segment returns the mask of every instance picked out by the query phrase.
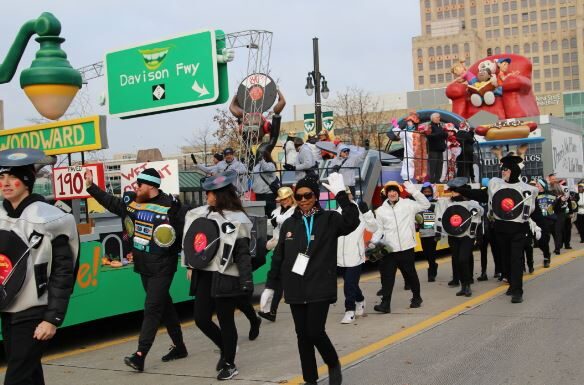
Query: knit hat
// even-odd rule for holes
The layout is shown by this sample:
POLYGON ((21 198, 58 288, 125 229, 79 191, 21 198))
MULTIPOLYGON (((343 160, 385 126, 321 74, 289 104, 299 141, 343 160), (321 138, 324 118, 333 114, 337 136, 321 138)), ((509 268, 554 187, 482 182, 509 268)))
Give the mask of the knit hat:
POLYGON ((34 184, 36 179, 35 170, 33 165, 28 165, 24 166, 15 166, 3 168, 0 169, 0 174, 7 173, 17 178, 22 181, 24 185, 28 188, 30 194, 32 193, 34 184))
POLYGON ((432 184, 429 182, 424 182, 422 186, 420 191, 423 192, 424 189, 430 189, 431 192, 434 193, 434 190, 432 184))
POLYGON ((318 181, 319 180, 315 177, 317 176, 307 175, 305 177, 299 180, 296 184, 296 191, 297 191, 301 188, 305 187, 308 188, 313 191, 318 200, 318 198, 320 194, 320 189, 318 181))
POLYGON ((153 168, 147 168, 139 174, 137 178, 137 182, 140 183, 146 184, 154 187, 159 188, 161 184, 161 177, 157 170, 153 168))

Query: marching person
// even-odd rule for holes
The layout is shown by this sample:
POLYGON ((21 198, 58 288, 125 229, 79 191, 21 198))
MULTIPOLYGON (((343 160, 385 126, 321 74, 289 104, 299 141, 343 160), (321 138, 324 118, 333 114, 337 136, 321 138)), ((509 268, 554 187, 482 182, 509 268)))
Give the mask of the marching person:
POLYGON ((105 192, 93 183, 93 176, 90 170, 85 171, 85 183, 89 194, 100 204, 110 212, 121 217, 124 228, 130 239, 131 251, 134 258, 134 271, 139 274, 146 294, 144 309, 144 315, 136 352, 124 359, 125 364, 138 371, 143 371, 146 357, 153 343, 160 324, 164 324, 173 343, 168 353, 162 357, 162 362, 183 358, 188 355, 184 341, 178 316, 169 292, 172 281, 177 268, 178 258, 181 248, 182 231, 184 226, 184 217, 187 207, 183 205, 170 194, 165 193, 160 189, 161 177, 155 168, 146 168, 138 175, 136 181, 136 191, 125 192, 121 199, 105 192))
MULTIPOLYGON (((198 218, 204 218, 216 222, 219 228, 233 229, 236 238, 233 247, 232 255, 227 262, 223 263, 223 253, 219 252, 207 261, 205 267, 195 268, 188 267, 188 277, 191 281, 190 294, 195 296, 194 307, 194 316, 196 325, 220 350, 220 357, 216 367, 218 380, 228 380, 237 375, 238 371, 235 364, 238 336, 234 316, 235 310, 242 298, 248 297, 253 292, 252 269, 250 252, 251 222, 245 213, 236 191, 237 174, 232 170, 207 179, 202 183, 207 195, 207 205, 196 208, 188 212, 185 219, 185 228, 189 228, 190 224, 198 218), (216 311, 219 326, 213 322, 212 317, 216 311)), ((214 240, 207 239, 205 250, 214 240)), ((220 234, 221 241, 225 241, 220 234)))
MULTIPOLYGON (((270 222, 273 227, 273 236, 267 243, 267 250, 274 250, 279 240, 280 231, 281 227, 285 220, 292 216, 292 215, 296 209, 296 203, 294 199, 294 193, 290 187, 281 187, 278 191, 278 196, 275 201, 278 201, 280 206, 273 211, 271 217, 270 222)), ((274 288, 274 294, 269 311, 270 312, 262 312, 261 309, 258 313, 259 316, 272 322, 275 322, 280 301, 283 295, 283 290, 280 284, 279 286, 274 288)))
POLYGON ((50 163, 42 151, 27 149, 12 149, 0 152, 0 188, 4 199, 0 208, 0 244, 3 269, 2 283, 4 295, 0 300, 0 312, 2 323, 2 335, 7 364, 4 380, 4 385, 44 384, 44 379, 41 358, 50 341, 55 335, 58 327, 63 323, 76 278, 76 266, 79 249, 79 239, 74 217, 47 203, 41 195, 32 193, 37 171, 34 167, 50 163), (23 159, 11 160, 15 154, 27 154, 23 159), (10 272, 5 268, 11 264, 10 272))
POLYGON ((266 217, 270 215, 276 207, 275 194, 272 190, 274 183, 277 183, 276 166, 272 158, 271 153, 267 151, 263 151, 259 160, 253 169, 253 180, 252 189, 256 195, 256 200, 261 201, 265 201, 265 204, 264 208, 266 217))
POLYGON ((297 154, 294 164, 286 163, 283 166, 284 169, 288 171, 296 171, 295 176, 297 182, 305 176, 308 175, 313 175, 318 179, 316 172, 318 171, 316 168, 317 165, 311 150, 304 142, 301 138, 295 137, 293 141, 294 146, 297 154))
POLYGON ((549 192, 548 187, 548 183, 542 178, 536 180, 536 186, 539 192, 536 199, 538 205, 543 217, 540 224, 541 232, 541 237, 537 243, 538 246, 542 252, 544 257, 543 266, 545 268, 549 268, 551 261, 551 256, 549 244, 551 235, 553 232, 555 227, 555 223, 557 219, 555 212, 555 207, 558 201, 557 197, 549 192))
POLYGON ((421 191, 422 193, 430 203, 430 207, 427 209, 419 213, 419 235, 423 254, 428 263, 428 282, 435 282, 437 274, 438 265, 436 262, 436 250, 437 244, 435 228, 435 206, 436 200, 434 197, 434 191, 431 183, 425 182, 422 186, 421 191))
MULTIPOLYGON (((343 277, 344 285, 343 289, 345 297, 345 314, 341 322, 343 324, 350 324, 359 316, 363 316, 365 313, 366 302, 359 284, 362 266, 365 262, 365 246, 363 237, 365 230, 374 233, 377 229, 377 223, 374 215, 365 202, 361 201, 358 205, 360 213, 359 218, 360 223, 356 230, 346 236, 342 236, 338 238, 337 259, 337 266, 343 277)), ((354 198, 349 188, 346 191, 351 202, 355 203, 354 198)), ((336 211, 342 214, 343 209, 340 206, 336 211)))
POLYGON ((357 155, 350 155, 350 148, 345 145, 340 145, 338 157, 331 160, 329 167, 335 172, 340 173, 343 177, 345 185, 349 188, 353 197, 356 197, 355 182, 355 176, 359 174, 359 166, 365 159, 369 150, 369 140, 365 139, 365 150, 357 155))
POLYGON ((387 200, 376 210, 375 214, 378 224, 378 229, 372 238, 371 243, 375 244, 382 241, 390 250, 389 255, 381 260, 379 264, 382 287, 382 302, 374 307, 375 311, 386 313, 392 312, 390 306, 397 267, 399 268, 404 276, 404 280, 411 288, 413 295, 409 308, 419 308, 423 301, 420 294, 420 283, 415 267, 415 257, 414 248, 416 244, 415 235, 415 217, 418 212, 428 209, 431 205, 427 198, 410 182, 406 180, 404 187, 414 200, 400 198, 401 188, 397 183, 388 183, 384 188, 387 200))
MULTIPOLYGON (((439 215, 441 218, 447 207, 456 207, 457 204, 462 206, 471 213, 471 216, 465 220, 470 222, 467 230, 458 234, 454 232, 445 231, 444 225, 436 223, 446 232, 454 263, 455 273, 452 273, 460 279, 461 289, 456 295, 470 297, 472 294, 471 285, 473 277, 472 265, 471 261, 473 257, 472 251, 475 237, 478 226, 482 220, 483 209, 478 202, 466 198, 459 193, 458 189, 470 188, 467 177, 457 177, 447 182, 447 185, 452 194, 449 200, 440 200, 438 204, 439 206, 439 215), (476 226, 474 231, 471 230, 473 226, 473 221, 476 226)), ((449 221, 449 225, 454 230, 459 228, 464 225, 460 215, 454 213, 449 221)))
POLYGON ((317 348, 329 370, 329 384, 338 385, 342 383, 341 367, 337 353, 326 332, 326 321, 330 304, 337 301, 336 266, 337 237, 350 234, 359 226, 359 208, 351 202, 346 194, 342 176, 336 172, 328 177, 329 184, 322 184, 336 196, 337 202, 343 210, 341 214, 335 211, 323 210, 318 203, 319 188, 318 181, 314 176, 308 176, 298 181, 294 197, 298 205, 293 215, 282 224, 278 243, 272 259, 272 263, 265 289, 261 297, 262 312, 268 312, 275 288, 282 285, 286 302, 290 305, 296 331, 303 377, 306 384, 316 384, 318 380, 317 364, 314 349, 317 348))

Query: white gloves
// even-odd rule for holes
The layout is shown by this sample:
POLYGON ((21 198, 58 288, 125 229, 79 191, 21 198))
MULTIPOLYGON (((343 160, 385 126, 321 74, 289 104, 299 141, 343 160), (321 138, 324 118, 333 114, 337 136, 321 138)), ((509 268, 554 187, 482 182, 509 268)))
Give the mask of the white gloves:
POLYGON ((217 62, 220 63, 225 63, 233 61, 235 54, 233 49, 224 48, 221 50, 221 54, 217 54, 217 62))
POLYGON ((411 195, 415 194, 414 193, 419 191, 416 186, 409 181, 405 181, 403 184, 404 187, 407 192, 411 195))
POLYGON ((274 290, 273 289, 265 288, 262 293, 261 295, 260 302, 260 310, 264 313, 269 313, 270 311, 271 306, 274 294, 274 290))
POLYGON ((274 239, 276 238, 271 238, 266 244, 266 249, 268 250, 272 250, 277 246, 278 240, 274 239))
POLYGON ((537 225, 533 220, 529 219, 528 221, 530 228, 530 230, 537 240, 539 240, 540 239, 542 234, 541 229, 541 228, 537 226, 537 225))
POLYGON ((335 172, 335 173, 330 174, 328 177, 328 185, 327 183, 323 183, 323 187, 324 186, 336 196, 340 191, 345 191, 345 186, 343 178, 344 177, 340 174, 335 172))

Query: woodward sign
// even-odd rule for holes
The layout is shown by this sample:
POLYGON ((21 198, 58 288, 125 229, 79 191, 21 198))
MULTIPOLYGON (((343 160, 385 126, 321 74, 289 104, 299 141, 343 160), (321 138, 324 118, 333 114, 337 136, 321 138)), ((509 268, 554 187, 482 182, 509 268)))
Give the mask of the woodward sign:
POLYGON ((95 150, 107 148, 106 120, 104 116, 94 116, 84 118, 12 129, 6 130, 0 130, 0 150, 16 148, 31 148, 44 151, 48 155, 56 155, 95 150))

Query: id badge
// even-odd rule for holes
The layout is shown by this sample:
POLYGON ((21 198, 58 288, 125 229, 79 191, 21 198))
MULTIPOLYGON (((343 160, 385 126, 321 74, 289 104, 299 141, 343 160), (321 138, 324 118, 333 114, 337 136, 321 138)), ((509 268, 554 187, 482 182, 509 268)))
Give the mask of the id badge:
POLYGON ((309 261, 309 257, 305 254, 299 252, 292 268, 292 272, 293 272, 301 276, 303 276, 307 267, 309 261))

